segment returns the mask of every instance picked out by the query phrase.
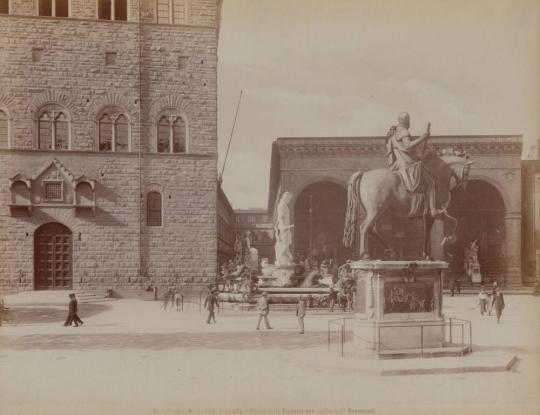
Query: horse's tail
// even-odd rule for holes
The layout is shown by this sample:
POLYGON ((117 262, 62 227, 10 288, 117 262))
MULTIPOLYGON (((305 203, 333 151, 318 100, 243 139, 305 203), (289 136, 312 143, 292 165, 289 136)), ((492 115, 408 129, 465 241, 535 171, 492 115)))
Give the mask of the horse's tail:
POLYGON ((363 173, 362 171, 358 171, 351 176, 348 185, 348 199, 345 224, 343 238, 343 244, 347 247, 351 247, 354 245, 358 216, 358 210, 361 204, 360 195, 360 184, 363 173))

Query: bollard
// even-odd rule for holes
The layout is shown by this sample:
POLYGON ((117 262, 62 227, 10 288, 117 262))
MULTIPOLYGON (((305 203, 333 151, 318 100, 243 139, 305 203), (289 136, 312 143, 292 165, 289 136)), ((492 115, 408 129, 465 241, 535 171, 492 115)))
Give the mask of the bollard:
POLYGON ((378 333, 377 342, 377 350, 378 356, 380 359, 380 343, 381 345, 380 336, 380 325, 377 324, 378 333))
POLYGON ((328 347, 328 351, 330 351, 330 322, 328 322, 328 332, 327 330, 328 336, 327 343, 328 347))
POLYGON ((344 325, 342 325, 341 329, 341 356, 343 359, 344 355, 344 343, 345 329, 344 325))
POLYGON ((423 352, 423 342, 424 334, 423 327, 425 326, 421 325, 420 328, 421 326, 421 355, 422 359, 424 357, 423 352))

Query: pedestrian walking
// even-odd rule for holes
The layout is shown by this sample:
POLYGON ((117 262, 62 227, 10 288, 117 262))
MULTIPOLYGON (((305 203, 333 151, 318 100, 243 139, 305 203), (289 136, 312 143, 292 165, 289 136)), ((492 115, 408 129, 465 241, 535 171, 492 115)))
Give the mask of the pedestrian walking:
POLYGON ((259 317, 256 329, 259 330, 261 321, 264 317, 265 324, 267 329, 272 329, 272 328, 269 323, 268 317, 269 311, 269 304, 267 296, 267 292, 263 292, 262 296, 259 299, 257 303, 257 308, 259 312, 259 317))
POLYGON ((7 321, 9 318, 9 307, 6 307, 4 301, 3 297, 0 297, 0 326, 2 326, 2 322, 5 321, 7 321))
POLYGON ((461 294, 461 285, 460 278, 458 275, 455 280, 455 286, 457 293, 457 294, 461 294))
POLYGON ((69 293, 70 303, 69 301, 68 311, 68 315, 64 324, 64 326, 71 326, 74 322, 76 327, 80 326, 78 324, 83 325, 83 321, 79 318, 78 313, 78 306, 76 297, 74 293, 70 294, 69 293))
POLYGON ((488 296, 483 287, 482 287, 479 293, 478 298, 478 304, 480 308, 481 315, 483 315, 487 312, 488 300, 488 296))
POLYGON ((169 302, 170 296, 170 292, 168 289, 164 294, 163 298, 163 302, 162 309, 165 310, 166 310, 169 302))
POLYGON ((493 283, 491 292, 487 294, 488 296, 487 303, 488 315, 491 316, 493 309, 493 300, 497 290, 497 281, 494 281, 493 283))
POLYGON ((500 319, 502 314, 502 312, 505 306, 504 299, 503 295, 498 288, 497 288, 493 297, 492 302, 492 308, 494 307, 496 312, 497 322, 498 323, 500 323, 500 319))
POLYGON ((492 295, 494 296, 496 294, 498 287, 498 285, 496 279, 493 283, 492 288, 492 295))
POLYGON ((215 312, 215 307, 219 308, 219 304, 214 290, 210 290, 205 300, 204 306, 208 311, 207 324, 211 324, 212 319, 214 323, 216 323, 215 312))
POLYGON ((170 307, 174 312, 175 306, 175 290, 172 288, 169 289, 169 294, 170 307))
POLYGON ((176 309, 176 311, 180 311, 181 309, 181 297, 182 297, 179 290, 177 288, 174 293, 174 298, 176 309))
POLYGON ((303 296, 299 296, 298 298, 298 302, 296 311, 297 319, 298 317, 299 329, 300 329, 299 334, 304 334, 304 320, 306 309, 306 302, 303 296))

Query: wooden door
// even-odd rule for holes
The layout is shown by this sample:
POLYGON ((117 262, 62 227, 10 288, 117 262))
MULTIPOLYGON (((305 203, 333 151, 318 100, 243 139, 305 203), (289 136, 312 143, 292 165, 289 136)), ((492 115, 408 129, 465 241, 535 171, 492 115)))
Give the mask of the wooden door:
POLYGON ((39 290, 52 289, 71 289, 73 285, 72 276, 72 232, 66 227, 58 223, 50 223, 40 227, 35 234, 35 289, 39 290))

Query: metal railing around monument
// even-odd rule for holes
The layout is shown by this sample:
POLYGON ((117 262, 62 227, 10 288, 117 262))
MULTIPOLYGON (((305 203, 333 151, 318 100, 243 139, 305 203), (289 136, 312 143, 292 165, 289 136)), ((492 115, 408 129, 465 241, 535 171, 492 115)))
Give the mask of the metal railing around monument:
POLYGON ((379 358, 384 355, 393 352, 401 352, 406 355, 408 350, 393 350, 392 348, 380 341, 381 337, 381 330, 394 329, 398 328, 417 329, 420 347, 416 350, 421 357, 432 356, 433 349, 425 346, 425 336, 426 327, 432 328, 439 327, 444 330, 443 349, 451 350, 452 347, 458 347, 461 354, 472 352, 472 325, 471 321, 453 317, 440 323, 408 324, 376 325, 377 335, 377 342, 362 338, 353 332, 353 323, 357 320, 353 317, 345 317, 328 321, 327 342, 328 351, 340 352, 341 357, 356 355, 359 347, 355 340, 361 342, 370 349, 374 350, 379 358))

